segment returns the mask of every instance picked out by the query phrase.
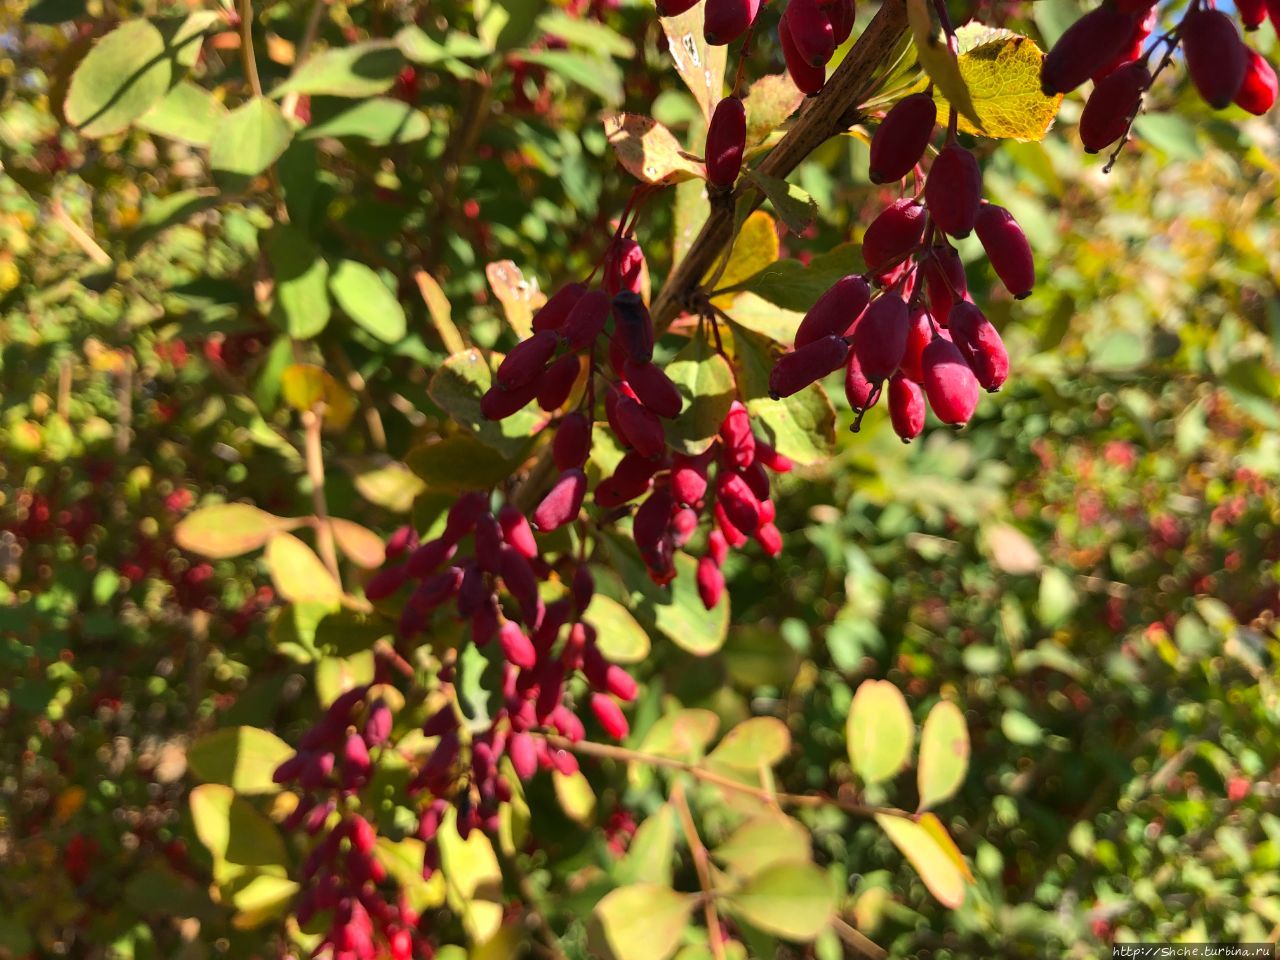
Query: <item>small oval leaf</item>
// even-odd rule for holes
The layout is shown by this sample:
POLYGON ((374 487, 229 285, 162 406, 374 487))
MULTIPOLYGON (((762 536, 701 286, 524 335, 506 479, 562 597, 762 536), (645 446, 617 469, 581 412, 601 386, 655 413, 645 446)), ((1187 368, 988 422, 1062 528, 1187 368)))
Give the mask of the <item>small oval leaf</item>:
POLYGON ((914 741, 915 729, 909 708, 901 692, 889 681, 867 680, 860 685, 854 696, 846 724, 846 735, 849 754, 855 771, 864 783, 871 784, 892 778, 908 763, 914 741))
POLYGON ((965 718, 959 707, 949 701, 940 701, 931 710, 924 724, 921 737, 917 775, 920 811, 952 797, 963 782, 967 772, 970 753, 970 742, 965 718))

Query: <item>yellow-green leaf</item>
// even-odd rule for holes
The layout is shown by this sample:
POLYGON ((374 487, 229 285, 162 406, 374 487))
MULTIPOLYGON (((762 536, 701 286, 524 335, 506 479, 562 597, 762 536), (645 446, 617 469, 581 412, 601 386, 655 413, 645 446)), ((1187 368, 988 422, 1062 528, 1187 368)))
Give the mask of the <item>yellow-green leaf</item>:
POLYGON ((441 860, 441 868, 445 876, 448 901, 474 943, 483 943, 492 938, 502 924, 503 906, 502 876, 500 866, 488 837, 481 830, 473 830, 465 841, 458 836, 455 811, 451 807, 437 835, 441 860))
MULTIPOLYGON (((780 248, 776 224, 772 216, 764 211, 757 210, 747 217, 736 237, 728 263, 714 286, 718 289, 726 289, 737 285, 752 277, 778 260, 780 248)), ((714 302, 722 308, 733 301, 731 297, 717 298, 714 302)), ((710 277, 710 273, 702 280, 707 281, 710 277)))
POLYGON ((798 860, 773 864, 751 878, 727 898, 734 912, 759 929, 790 940, 807 941, 816 937, 835 917, 836 899, 832 881, 823 870, 811 862, 798 860))
POLYGON ((697 899, 692 895, 679 893, 667 887, 654 884, 637 884, 613 890, 595 906, 589 930, 589 944, 592 955, 607 960, 665 960, 675 952, 697 899))
POLYGON ((330 522, 338 548, 355 564, 366 569, 375 569, 381 566, 385 560, 385 543, 374 531, 352 521, 340 518, 332 518, 330 522))
POLYGON ((265 557, 277 590, 283 598, 291 602, 306 601, 339 601, 342 594, 340 586, 313 550, 297 537, 281 531, 273 536, 267 545, 265 557))
MULTIPOLYGON (((981 125, 975 125, 963 112, 959 124, 959 130, 973 134, 1024 141, 1041 141, 1052 126, 1062 100, 1062 95, 1046 96, 1040 90, 1040 72, 1044 53, 1033 40, 1007 30, 990 28, 975 24, 967 24, 956 31, 960 49, 958 67, 981 125)), ((938 103, 940 116, 944 116, 949 104, 941 85, 935 85, 934 96, 938 103)))
POLYGON ((592 823, 596 804, 596 797, 586 778, 579 770, 570 775, 563 774, 558 770, 553 770, 552 775, 554 790, 558 801, 565 814, 573 821, 583 826, 588 826, 592 823))
POLYGON ((643 661, 650 653, 650 641, 647 633, 623 605, 601 593, 595 593, 583 617, 586 622, 597 630, 597 646, 607 660, 616 663, 637 663, 643 661))
POLYGON ((226 785, 243 794, 268 793, 278 792, 280 788, 272 779, 275 769, 293 754, 293 748, 270 731, 248 726, 239 726, 216 730, 199 738, 188 748, 187 759, 193 773, 203 781, 226 785))
POLYGON ((811 857, 811 841, 809 831, 796 820, 776 812, 767 812, 746 822, 711 852, 731 873, 749 878, 775 863, 811 857))
POLYGON ((908 763, 914 741, 915 729, 908 705, 900 691, 890 681, 868 680, 862 683, 856 692, 847 718, 846 735, 850 757, 855 771, 865 784, 875 783, 892 778, 908 763))
POLYGON ((970 92, 959 68, 956 52, 950 47, 931 0, 906 0, 908 18, 920 64, 947 101, 952 105, 981 132, 983 123, 974 106, 970 92))
POLYGON ((654 119, 640 114, 612 114, 604 119, 606 138, 614 150, 618 160, 627 171, 644 183, 668 185, 690 178, 706 178, 705 164, 688 155, 670 130, 654 119))
POLYGON ((877 813, 876 821, 911 864, 934 897, 945 906, 956 910, 963 902, 965 895, 965 876, 950 853, 938 840, 935 834, 917 821, 904 817, 877 813))
POLYGON ((274 534, 297 527, 301 520, 275 516, 248 504, 230 503, 202 508, 188 515, 175 527, 175 540, 180 548, 214 559, 223 559, 237 556, 263 547, 274 534))
POLYGON ((774 717, 755 717, 742 722, 729 731, 708 758, 714 762, 742 770, 755 771, 763 766, 770 767, 778 763, 787 756, 791 748, 791 736, 786 724, 774 717))
POLYGON ((949 701, 940 701, 931 710, 925 722, 921 737, 917 775, 920 810, 924 810, 951 797, 961 785, 967 772, 970 753, 970 741, 964 716, 959 707, 949 701))

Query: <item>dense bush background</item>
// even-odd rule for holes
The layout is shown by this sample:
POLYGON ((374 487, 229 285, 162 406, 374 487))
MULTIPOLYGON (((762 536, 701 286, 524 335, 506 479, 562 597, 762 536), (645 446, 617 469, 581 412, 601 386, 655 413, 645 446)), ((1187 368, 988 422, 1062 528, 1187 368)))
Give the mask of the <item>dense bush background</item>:
MULTIPOLYGON (((60 123, 60 90, 90 41, 125 16, 179 11, 42 0, 34 18, 5 32, 0 120, 0 370, 0 956, 283 957, 307 941, 271 910, 255 926, 212 885, 214 864, 192 825, 188 747, 214 731, 248 724, 293 742, 346 677, 367 670, 369 632, 351 615, 280 602, 258 555, 209 562, 175 546, 174 526, 199 504, 241 499, 287 517, 312 511, 299 422, 280 380, 291 362, 323 366, 349 410, 323 433, 330 511, 385 535, 410 518, 425 527, 455 492, 446 476, 418 480, 403 464, 421 444, 457 431, 426 389, 454 335, 426 307, 414 274, 435 277, 467 342, 506 350, 516 341, 484 266, 507 259, 545 290, 590 271, 633 184, 611 159, 597 117, 606 106, 650 112, 684 137, 697 116, 647 6, 600 4, 562 21, 603 25, 578 35, 531 2, 511 6, 529 22, 486 33, 483 5, 319 4, 321 41, 336 46, 417 20, 437 48, 391 91, 420 108, 422 135, 404 143, 296 138, 279 163, 276 189, 301 243, 373 266, 397 289, 409 333, 388 346, 337 309, 322 333, 292 341, 262 309, 259 246, 274 217, 269 184, 214 194, 202 147, 139 130, 89 141, 60 123), (546 43, 559 22, 568 42, 546 43)), ((982 142, 988 192, 1016 213, 1034 244, 1041 281, 1030 301, 1012 305, 975 255, 969 282, 1010 345, 1014 374, 963 432, 933 426, 907 447, 877 415, 855 435, 839 399, 836 455, 786 478, 776 498, 787 546, 776 562, 748 552, 728 568, 733 623, 723 650, 700 661, 655 637, 629 744, 639 744, 665 707, 707 707, 728 726, 753 714, 783 717, 795 747, 776 772, 783 787, 800 793, 848 780, 843 727, 854 687, 868 676, 892 680, 921 719, 940 694, 963 705, 974 745, 969 777, 942 812, 975 875, 963 908, 943 909, 879 831, 829 809, 804 813, 818 859, 842 886, 842 916, 897 957, 1096 956, 1109 938, 1274 940, 1280 928, 1276 634, 1280 443, 1274 349, 1280 330, 1275 123, 1213 116, 1171 81, 1112 174, 1078 149, 1072 101, 1044 143, 982 142)), ((538 847, 503 874, 515 898, 536 903, 572 958, 585 955, 585 921, 598 897, 621 877, 630 830, 664 801, 664 781, 604 762, 583 764, 595 801, 587 810, 536 782, 528 797, 538 847)), ((819 202, 820 220, 803 238, 780 231, 782 256, 806 260, 856 238, 881 199, 866 181, 865 143, 845 136, 823 147, 793 178, 819 202)), ((284 78, 310 10, 281 3, 263 8, 263 83, 284 78)), ((982 17, 1052 38, 1076 13, 1070 2, 983 6, 982 17)), ((675 217, 670 190, 647 203, 641 234, 655 273, 669 265, 675 217)), ((228 32, 206 43, 197 72, 208 90, 235 89, 241 68, 228 32)), ((751 69, 777 72, 778 53, 763 37, 751 69)), ((440 943, 465 944, 462 927, 442 913, 440 943)), ((709 806, 702 827, 714 839, 730 825, 709 806)), ((842 955, 833 936, 808 949, 824 960, 842 955)), ((308 104, 313 124, 335 107, 318 96, 308 104)), ((677 853, 676 880, 689 888, 693 866, 677 853)))

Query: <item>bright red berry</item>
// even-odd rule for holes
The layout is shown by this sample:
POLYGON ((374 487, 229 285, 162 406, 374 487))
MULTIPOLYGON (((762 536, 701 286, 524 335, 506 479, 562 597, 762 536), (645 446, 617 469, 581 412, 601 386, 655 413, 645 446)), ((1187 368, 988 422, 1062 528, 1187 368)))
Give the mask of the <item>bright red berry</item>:
POLYGON ((944 243, 935 243, 920 264, 929 305, 929 312, 940 325, 946 326, 949 313, 954 303, 968 298, 967 280, 963 263, 956 249, 944 243))
POLYGON ((1277 75, 1271 65, 1262 55, 1250 49, 1248 67, 1240 89, 1234 98, 1234 102, 1243 109, 1253 114, 1260 116, 1268 112, 1275 103, 1277 96, 1277 75))
POLYGON ((886 293, 872 303, 856 326, 852 335, 852 348, 863 374, 872 382, 879 382, 891 376, 901 364, 905 353, 910 325, 907 304, 895 294, 886 293))
POLYGON ((930 407, 943 423, 959 425, 968 422, 976 408, 979 396, 979 385, 976 377, 956 346, 939 335, 932 341, 923 353, 924 388, 930 407))
POLYGON ((1029 295, 1035 284, 1034 259, 1025 235, 1013 217, 1005 208, 984 202, 979 212, 975 225, 976 232, 998 277, 1015 299, 1022 299, 1029 295))
POLYGON ((533 524, 539 530, 544 532, 554 530, 576 518, 586 493, 587 479, 584 473, 579 469, 571 469, 564 472, 533 513, 533 524))
POLYGON ((889 381, 888 404, 893 429, 904 442, 909 442, 921 433, 925 424, 926 410, 924 394, 920 385, 899 372, 889 381))
POLYGON ((863 256, 869 272, 883 276, 905 261, 919 245, 923 237, 927 219, 925 207, 912 198, 903 198, 893 202, 878 215, 867 228, 862 244, 863 256))
POLYGON ((709 181, 713 186, 730 187, 735 182, 741 169, 747 131, 745 106, 740 98, 730 96, 722 99, 717 105, 709 123, 706 138, 706 167, 709 181))
POLYGON ((722 572, 710 555, 700 558, 697 569, 696 578, 696 584, 699 596, 705 608, 710 611, 718 604, 724 590, 725 582, 722 572))
POLYGON ((866 279, 859 275, 850 275, 840 279, 823 293, 805 315, 795 333, 794 346, 799 348, 821 338, 833 335, 843 336, 848 334, 869 303, 872 290, 866 279))
POLYGON ((924 195, 929 214, 939 229, 952 236, 963 238, 972 231, 981 200, 982 188, 981 173, 976 159, 970 151, 954 143, 944 147, 932 163, 925 186, 924 195))

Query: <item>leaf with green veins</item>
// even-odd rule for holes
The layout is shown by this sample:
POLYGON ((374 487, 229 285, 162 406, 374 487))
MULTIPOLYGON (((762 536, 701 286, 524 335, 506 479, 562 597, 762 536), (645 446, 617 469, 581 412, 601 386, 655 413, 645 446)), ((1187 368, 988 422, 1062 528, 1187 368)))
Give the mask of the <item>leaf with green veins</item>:
POLYGON ((683 399, 683 407, 677 419, 663 421, 668 444, 685 454, 694 455, 705 451, 714 441, 734 399, 735 383, 732 368, 722 355, 716 352, 705 338, 698 336, 682 349, 665 368, 665 372, 678 389, 683 399))
POLYGON ((817 206, 812 197, 803 189, 786 181, 771 177, 755 170, 748 170, 745 175, 761 189, 772 205, 774 210, 792 233, 797 235, 801 234, 811 226, 817 215, 817 206))

